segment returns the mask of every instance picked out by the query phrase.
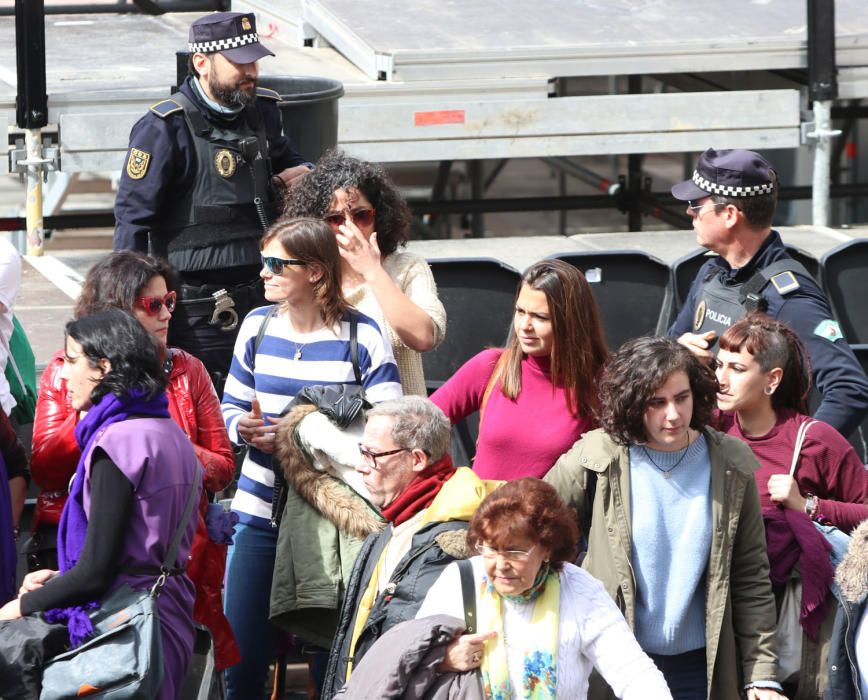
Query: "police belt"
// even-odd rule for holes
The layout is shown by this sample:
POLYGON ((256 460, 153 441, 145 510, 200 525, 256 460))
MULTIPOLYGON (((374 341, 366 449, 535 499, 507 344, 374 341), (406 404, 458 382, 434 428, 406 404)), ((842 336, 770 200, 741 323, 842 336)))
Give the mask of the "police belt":
POLYGON ((210 324, 218 326, 223 330, 233 330, 238 326, 239 318, 235 306, 234 296, 248 297, 255 293, 258 281, 237 285, 224 285, 206 284, 196 286, 181 284, 178 290, 179 303, 183 308, 183 313, 188 316, 210 316, 210 324))

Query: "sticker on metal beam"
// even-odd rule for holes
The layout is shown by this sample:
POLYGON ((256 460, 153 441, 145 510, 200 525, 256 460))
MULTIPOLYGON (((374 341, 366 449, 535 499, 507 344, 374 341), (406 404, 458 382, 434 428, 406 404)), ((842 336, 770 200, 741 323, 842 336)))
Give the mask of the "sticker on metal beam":
POLYGON ((436 111, 414 112, 414 126, 428 126, 448 124, 465 124, 465 110, 440 110, 436 111))

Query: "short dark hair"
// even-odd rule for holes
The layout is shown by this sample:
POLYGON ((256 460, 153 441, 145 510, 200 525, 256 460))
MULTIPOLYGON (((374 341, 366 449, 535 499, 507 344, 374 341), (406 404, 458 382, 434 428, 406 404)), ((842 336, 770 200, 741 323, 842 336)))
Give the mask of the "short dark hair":
POLYGON ((769 173, 774 187, 772 193, 746 197, 730 197, 712 193, 711 198, 714 204, 715 211, 719 213, 722 209, 731 204, 741 211, 745 219, 753 229, 766 229, 772 226, 778 198, 779 182, 776 171, 770 169, 769 173))
POLYGON ((555 570, 561 570, 564 562, 573 562, 578 551, 579 535, 575 515, 562 500, 553 486, 532 476, 504 483, 485 498, 472 517, 468 528, 467 543, 471 549, 483 542, 495 547, 504 548, 512 546, 515 539, 525 539, 535 542, 551 552, 550 563, 555 570))
POLYGON ((178 289, 178 273, 166 260, 133 251, 116 251, 105 256, 88 271, 74 309, 74 318, 80 318, 106 309, 117 308, 133 314, 136 299, 155 276, 161 276, 165 279, 167 287, 170 291, 178 289))
POLYGON ((80 345, 90 367, 98 368, 100 360, 107 359, 112 367, 90 394, 91 402, 95 404, 109 392, 120 398, 136 388, 148 398, 152 398, 166 387, 166 378, 159 359, 160 354, 154 340, 132 316, 118 309, 110 309, 82 317, 66 323, 65 336, 74 340, 80 345))
POLYGON ((780 367, 783 371, 780 383, 770 398, 775 410, 790 409, 803 414, 809 413, 809 397, 811 386, 811 374, 809 357, 806 348, 796 333, 790 327, 757 311, 746 316, 727 329, 718 341, 720 349, 736 353, 744 350, 754 357, 763 373, 780 367))
POLYGON ((326 153, 317 161, 315 169, 304 177, 296 179, 289 188, 285 197, 284 216, 322 218, 328 212, 335 193, 338 189, 359 190, 375 209, 375 228, 378 245, 383 256, 393 253, 408 240, 412 218, 412 214, 406 202, 381 166, 348 156, 342 150, 332 149, 326 153))
POLYGON ((260 251, 273 240, 278 241, 287 253, 322 271, 320 279, 313 286, 314 297, 320 309, 324 321, 329 328, 341 320, 349 305, 343 296, 341 285, 341 260, 336 238, 330 227, 323 220, 311 218, 282 219, 269 228, 260 241, 260 251))
POLYGON ((627 445, 647 442, 647 436, 644 423, 644 416, 649 403, 657 391, 673 373, 684 372, 688 377, 693 399, 693 413, 689 426, 699 431, 709 425, 715 407, 718 384, 713 370, 674 339, 656 336, 646 336, 627 341, 611 358, 604 370, 600 384, 600 425, 618 444, 627 445))

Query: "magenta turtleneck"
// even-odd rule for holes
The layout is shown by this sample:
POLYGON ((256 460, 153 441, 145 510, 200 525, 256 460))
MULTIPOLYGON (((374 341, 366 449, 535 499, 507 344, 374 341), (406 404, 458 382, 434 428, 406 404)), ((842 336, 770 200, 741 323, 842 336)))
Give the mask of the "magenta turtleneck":
MULTIPOLYGON (((482 479, 512 480, 528 476, 542 478, 558 458, 585 432, 595 427, 590 418, 576 418, 568 411, 564 389, 552 386, 549 358, 525 357, 522 362, 521 391, 515 402, 504 396, 497 387, 491 392, 486 405, 473 470, 482 479)), ((488 349, 471 358, 441 387, 431 396, 431 400, 443 410, 453 424, 479 409, 488 380, 502 351, 498 349, 488 349)))

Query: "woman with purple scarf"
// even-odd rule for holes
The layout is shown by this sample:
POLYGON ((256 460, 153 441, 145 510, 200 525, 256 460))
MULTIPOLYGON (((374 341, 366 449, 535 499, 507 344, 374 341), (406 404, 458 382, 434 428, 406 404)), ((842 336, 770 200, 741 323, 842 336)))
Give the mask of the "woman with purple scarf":
MULTIPOLYGON (((164 380, 154 343, 136 319, 119 310, 110 310, 67 323, 63 375, 73 407, 83 414, 74 432, 82 453, 61 518, 58 536, 59 571, 41 570, 27 575, 17 598, 0 609, 0 621, 41 612, 48 622, 65 622, 72 647, 81 644, 92 632, 88 611, 98 608, 102 599, 124 583, 140 591, 152 587, 157 576, 140 572, 159 570, 174 532, 179 526, 191 488, 201 488, 202 472, 190 440, 169 416, 164 380)), ((170 576, 158 600, 163 650, 164 681, 158 698, 176 699, 192 655, 194 634, 192 615, 195 588, 185 573, 170 576)), ((178 562, 186 562, 197 522, 191 518, 179 549, 178 562)))

